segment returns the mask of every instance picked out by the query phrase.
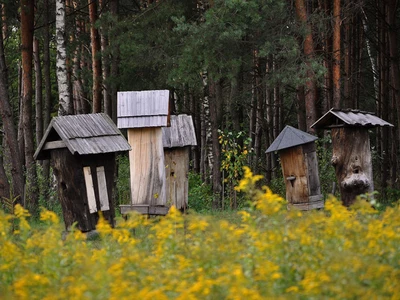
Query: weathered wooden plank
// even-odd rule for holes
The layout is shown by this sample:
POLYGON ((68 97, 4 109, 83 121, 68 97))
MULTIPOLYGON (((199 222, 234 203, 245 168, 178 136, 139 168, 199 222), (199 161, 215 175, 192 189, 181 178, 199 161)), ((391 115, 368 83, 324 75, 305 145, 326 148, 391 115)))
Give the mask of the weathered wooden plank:
POLYGON ((188 208, 188 183, 189 161, 189 150, 188 146, 183 148, 164 149, 165 157, 165 161, 167 196, 167 205, 170 206, 174 205, 176 208, 184 210, 188 208))
POLYGON ((318 165, 317 156, 315 150, 312 152, 307 152, 304 154, 306 163, 308 177, 309 183, 308 181, 309 193, 310 196, 315 195, 321 195, 320 186, 320 181, 318 173, 318 165))
POLYGON ((61 149, 56 149, 51 151, 51 162, 54 174, 57 180, 58 196, 63 212, 63 219, 65 224, 66 230, 69 230, 74 223, 78 223, 77 228, 84 232, 85 232, 95 229, 95 220, 94 215, 89 213, 83 170, 80 160, 71 154, 68 149, 63 148, 61 149))
POLYGON ((162 127, 163 133, 163 144, 164 148, 168 148, 181 147, 192 145, 197 145, 196 136, 193 123, 192 117, 184 114, 182 115, 171 115, 171 127, 162 127))
POLYGON ((305 159, 303 152, 302 146, 298 146, 279 151, 280 156, 282 168, 283 175, 285 179, 286 191, 286 198, 289 203, 304 203, 308 202, 308 188, 307 171, 305 159), (293 180, 287 180, 286 178, 292 179, 292 176, 296 178, 293 180))
POLYGON ((156 127, 169 126, 169 90, 154 90, 152 91, 138 91, 118 92, 118 105, 117 109, 118 121, 118 128, 133 128, 156 127))
POLYGON ((94 213, 97 212, 97 208, 95 194, 93 183, 93 180, 90 167, 84 167, 83 170, 85 181, 87 197, 88 201, 89 211, 90 213, 94 213))
POLYGON ((107 189, 107 185, 105 173, 104 166, 101 166, 96 168, 98 184, 99 193, 100 209, 102 211, 106 211, 110 209, 108 193, 107 189))
POLYGON ((128 129, 128 141, 132 148, 129 154, 131 181, 131 198, 132 204, 147 204, 157 206, 166 206, 166 183, 165 170, 164 155, 162 143, 162 132, 161 128, 143 128, 141 129, 128 129))
POLYGON ((169 208, 164 206, 159 206, 139 205, 120 205, 120 211, 122 215, 127 214, 130 212, 135 211, 141 214, 154 215, 165 215, 169 212, 169 208))
POLYGON ((44 146, 43 145, 43 150, 50 150, 54 149, 65 148, 66 146, 65 142, 61 140, 57 141, 52 141, 46 142, 44 146))

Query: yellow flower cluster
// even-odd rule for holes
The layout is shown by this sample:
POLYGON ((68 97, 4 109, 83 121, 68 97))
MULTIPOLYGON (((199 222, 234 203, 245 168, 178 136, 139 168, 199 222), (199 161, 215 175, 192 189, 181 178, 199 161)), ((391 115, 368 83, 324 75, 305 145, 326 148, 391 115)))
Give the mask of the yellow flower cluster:
POLYGON ((78 231, 70 232, 62 239, 62 226, 54 213, 45 210, 41 212, 41 225, 28 223, 29 214, 21 207, 16 207, 14 217, 0 211, 0 299, 203 299, 400 299, 400 250, 400 209, 398 205, 379 213, 360 200, 350 209, 344 207, 334 198, 327 199, 324 210, 305 212, 293 210, 287 211, 285 201, 267 188, 256 190, 255 184, 259 178, 246 169, 245 176, 238 189, 246 192, 253 197, 254 207, 240 212, 235 219, 192 214, 183 215, 173 207, 167 216, 160 218, 148 218, 135 214, 129 215, 127 220, 119 220, 114 229, 101 217, 97 227, 99 238, 87 240, 85 235, 78 231))

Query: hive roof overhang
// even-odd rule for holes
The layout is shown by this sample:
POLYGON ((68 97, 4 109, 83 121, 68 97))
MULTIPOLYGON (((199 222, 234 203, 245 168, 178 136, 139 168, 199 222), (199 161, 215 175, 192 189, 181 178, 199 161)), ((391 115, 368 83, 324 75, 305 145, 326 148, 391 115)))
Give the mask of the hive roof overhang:
POLYGON ((163 148, 172 148, 190 146, 196 146, 197 144, 196 136, 192 118, 191 116, 184 114, 179 115, 171 115, 170 123, 171 127, 163 127, 162 130, 163 148))
POLYGON ((311 126, 313 128, 320 129, 324 128, 345 127, 343 126, 352 127, 364 127, 369 128, 381 126, 382 127, 393 127, 392 124, 385 121, 378 117, 373 113, 359 110, 349 109, 336 109, 332 108, 311 126))
POLYGON ((96 114, 88 114, 61 116, 53 118, 48 127, 34 155, 34 158, 41 160, 50 158, 50 151, 45 146, 47 142, 62 141, 73 155, 86 155, 122 152, 131 150, 131 147, 122 134, 108 115, 101 113, 96 114))
POLYGON ((295 128, 291 126, 287 125, 281 132, 269 147, 266 151, 266 153, 277 151, 313 142, 319 138, 295 128))

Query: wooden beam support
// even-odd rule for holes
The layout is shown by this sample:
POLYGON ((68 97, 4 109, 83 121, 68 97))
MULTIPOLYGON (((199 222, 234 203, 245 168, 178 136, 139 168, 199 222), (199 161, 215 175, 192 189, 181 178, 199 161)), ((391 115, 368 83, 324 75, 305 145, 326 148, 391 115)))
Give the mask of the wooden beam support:
POLYGON ((58 149, 65 148, 66 146, 66 145, 63 140, 59 140, 57 141, 53 141, 45 142, 47 143, 43 146, 43 150, 47 150, 58 149))

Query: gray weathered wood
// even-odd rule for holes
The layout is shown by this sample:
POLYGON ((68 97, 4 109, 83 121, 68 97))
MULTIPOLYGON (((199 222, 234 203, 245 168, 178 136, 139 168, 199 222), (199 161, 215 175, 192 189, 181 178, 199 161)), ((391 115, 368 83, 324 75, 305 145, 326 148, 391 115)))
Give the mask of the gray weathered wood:
POLYGON ((89 211, 90 213, 94 213, 98 211, 97 210, 96 200, 94 188, 92 175, 91 173, 90 166, 86 166, 88 167, 84 167, 83 170, 85 181, 87 197, 88 201, 89 211))
POLYGON ((181 114, 183 115, 171 115, 171 127, 162 127, 163 135, 163 148, 172 148, 190 146, 190 145, 195 146, 197 145, 196 136, 193 123, 192 117, 187 115, 181 114))
POLYGON ((46 131, 34 155, 34 159, 48 159, 50 156, 50 151, 55 147, 45 149, 45 144, 53 145, 54 141, 62 141, 72 154, 86 155, 91 154, 113 153, 120 152, 129 151, 130 147, 126 140, 113 122, 110 117, 104 114, 85 114, 79 115, 62 116, 53 118, 46 131))
POLYGON ((151 91, 136 91, 118 92, 118 102, 117 106, 118 128, 134 128, 157 127, 169 126, 169 90, 153 90, 151 91))
POLYGON ((177 209, 184 210, 188 209, 188 188, 189 158, 189 150, 188 146, 183 148, 164 149, 165 159, 165 165, 166 175, 167 183, 166 181, 167 195, 167 205, 169 206, 174 205, 177 209))
POLYGON ((169 212, 169 208, 165 206, 160 206, 140 205, 120 205, 120 210, 123 215, 127 214, 130 212, 135 211, 141 214, 152 215, 165 215, 169 212))
POLYGON ((333 148, 332 159, 332 163, 335 168, 336 178, 338 182, 342 201, 345 206, 351 205, 354 201, 357 195, 373 192, 374 188, 373 182, 372 163, 368 130, 361 127, 345 127, 343 128, 336 128, 332 129, 332 144, 333 148))
POLYGON ((106 211, 110 209, 109 200, 107 189, 107 185, 105 173, 104 166, 101 166, 96 168, 97 173, 98 185, 99 196, 100 208, 101 211, 106 211))
POLYGON ((43 149, 44 150, 49 150, 62 148, 66 148, 66 145, 64 141, 60 140, 56 141, 50 141, 45 143, 43 149))

